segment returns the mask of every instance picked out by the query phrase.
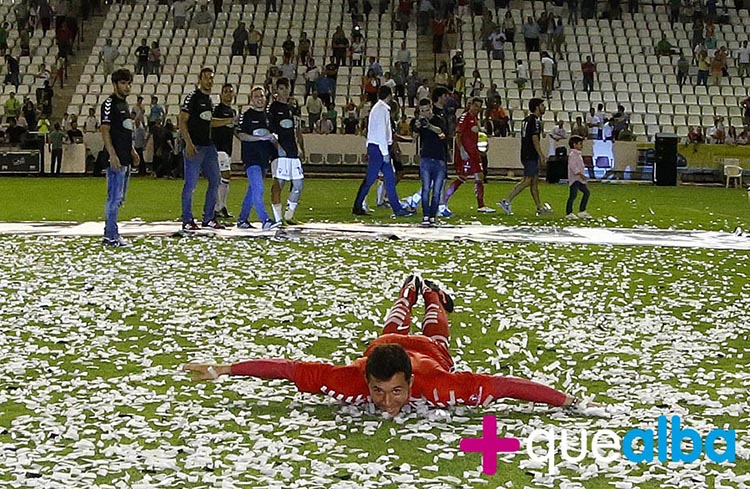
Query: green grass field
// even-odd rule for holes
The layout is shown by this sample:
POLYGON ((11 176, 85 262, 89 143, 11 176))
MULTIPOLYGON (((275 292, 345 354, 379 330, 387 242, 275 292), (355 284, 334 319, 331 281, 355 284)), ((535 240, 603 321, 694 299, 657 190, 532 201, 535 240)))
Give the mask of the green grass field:
MULTIPOLYGON (((222 240, 156 237, 138 238, 128 250, 103 249, 96 238, 0 237, 0 349, 0 487, 86 488, 395 487, 441 488, 550 487, 582 488, 745 487, 750 483, 748 394, 750 347, 749 253, 736 251, 622 246, 355 240, 222 240), (414 270, 438 280, 457 297, 452 321, 452 348, 458 369, 527 377, 611 406, 611 418, 575 417, 554 409, 508 400, 480 409, 415 409, 392 421, 320 396, 300 394, 287 382, 226 378, 214 383, 193 383, 178 368, 186 362, 282 357, 343 363, 357 358, 377 333, 404 276, 414 270), (552 473, 522 452, 501 455, 496 476, 482 475, 480 455, 460 452, 459 439, 478 436, 486 413, 498 417, 498 434, 525 439, 533 429, 614 430, 621 436, 631 428, 655 429, 659 415, 677 415, 704 436, 714 427, 738 430, 737 462, 716 464, 703 457, 692 464, 613 462, 599 467, 590 456, 575 464, 556 459, 558 470, 552 473)), ((745 190, 695 187, 664 188, 593 184, 590 226, 726 230, 748 226, 748 202, 745 190)), ((102 220, 104 179, 0 179, 0 221, 102 220)), ((516 215, 474 216, 472 190, 463 187, 452 202, 453 223, 572 225, 560 216, 568 188, 544 185, 540 191, 558 212, 550 218, 535 219, 530 197, 524 194, 515 202, 516 215)), ((133 179, 122 219, 168 220, 178 218, 181 182, 133 179)), ((357 182, 349 180, 307 180, 299 215, 303 221, 347 221, 357 182)), ((511 183, 491 183, 486 190, 489 204, 508 193, 511 183)), ((245 180, 236 180, 231 191, 232 212, 237 212, 245 180)), ((393 222, 384 209, 364 222, 393 222)), ((419 183, 406 180, 399 188, 416 191, 419 183)), ((577 437, 570 443, 576 454, 581 445, 577 437)), ((196 204, 202 202, 202 186, 196 193, 196 204)))

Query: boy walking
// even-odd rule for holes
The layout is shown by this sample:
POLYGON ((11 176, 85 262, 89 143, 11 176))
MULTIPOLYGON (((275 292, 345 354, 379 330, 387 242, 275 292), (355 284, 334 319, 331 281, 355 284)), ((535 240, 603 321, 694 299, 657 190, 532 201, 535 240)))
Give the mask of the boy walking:
POLYGON ((590 194, 587 184, 586 172, 581 152, 583 145, 583 139, 578 136, 572 136, 569 141, 569 146, 571 150, 568 160, 568 170, 569 196, 566 206, 566 218, 571 219, 589 219, 593 217, 586 211, 586 208, 590 194), (580 190, 583 195, 579 208, 578 214, 573 213, 573 205, 580 190))

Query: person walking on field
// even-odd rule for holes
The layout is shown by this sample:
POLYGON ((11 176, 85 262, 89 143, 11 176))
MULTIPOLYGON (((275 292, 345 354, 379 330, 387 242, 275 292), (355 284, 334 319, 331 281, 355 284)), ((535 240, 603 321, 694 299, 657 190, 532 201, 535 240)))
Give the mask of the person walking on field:
POLYGON ((566 204, 566 218, 571 219, 589 219, 593 217, 586 211, 586 209, 590 193, 587 183, 586 172, 581 152, 583 145, 583 138, 578 136, 572 136, 569 141, 569 146, 571 150, 568 160, 568 169, 569 197, 566 204), (573 213, 573 206, 579 190, 583 195, 577 214, 573 213))
POLYGON ((541 118, 545 111, 544 99, 532 98, 529 103, 529 115, 523 120, 521 131, 522 136, 521 145, 521 160, 524 170, 523 180, 514 187, 506 199, 497 204, 509 215, 513 214, 511 203, 515 197, 528 187, 537 209, 536 216, 553 214, 552 209, 547 205, 543 205, 540 198, 538 189, 540 165, 546 164, 546 157, 541 149, 540 140, 542 132, 541 118))

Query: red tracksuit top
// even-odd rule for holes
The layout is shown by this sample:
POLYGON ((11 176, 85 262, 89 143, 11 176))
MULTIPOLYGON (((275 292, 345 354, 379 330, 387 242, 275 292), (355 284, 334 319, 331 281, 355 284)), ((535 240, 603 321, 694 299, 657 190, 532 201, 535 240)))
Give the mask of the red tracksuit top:
POLYGON ((436 406, 443 407, 459 404, 468 405, 486 405, 494 399, 506 397, 560 406, 565 402, 566 395, 547 386, 523 379, 467 372, 451 372, 453 361, 445 348, 429 338, 419 335, 388 334, 378 337, 367 349, 363 357, 346 366, 336 366, 332 364, 286 360, 251 360, 231 365, 231 374, 273 379, 283 378, 293 382, 301 392, 323 393, 345 403, 358 404, 371 401, 365 377, 365 366, 368 353, 377 345, 387 343, 397 343, 402 345, 411 359, 414 380, 410 395, 412 401, 423 399, 436 406))

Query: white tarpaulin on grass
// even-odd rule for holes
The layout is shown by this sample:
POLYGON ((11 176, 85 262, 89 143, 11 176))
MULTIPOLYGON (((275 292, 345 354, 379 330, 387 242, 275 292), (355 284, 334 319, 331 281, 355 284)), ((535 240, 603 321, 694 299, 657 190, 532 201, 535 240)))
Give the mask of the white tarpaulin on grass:
MULTIPOLYGON (((313 238, 318 237, 382 239, 427 240, 433 241, 464 240, 493 242, 525 242, 635 246, 657 246, 716 249, 750 250, 750 238, 725 232, 693 230, 677 230, 632 228, 530 226, 448 225, 432 228, 409 224, 378 225, 357 223, 307 223, 302 225, 264 232, 257 223, 255 229, 244 229, 230 228, 218 231, 200 231, 195 234, 229 238, 313 238)), ((69 236, 101 236, 104 228, 104 222, 26 222, 10 223, 0 223, 0 235, 69 236)), ((179 233, 181 227, 175 222, 156 222, 128 221, 119 223, 120 233, 127 237, 150 236, 170 236, 179 233)))

